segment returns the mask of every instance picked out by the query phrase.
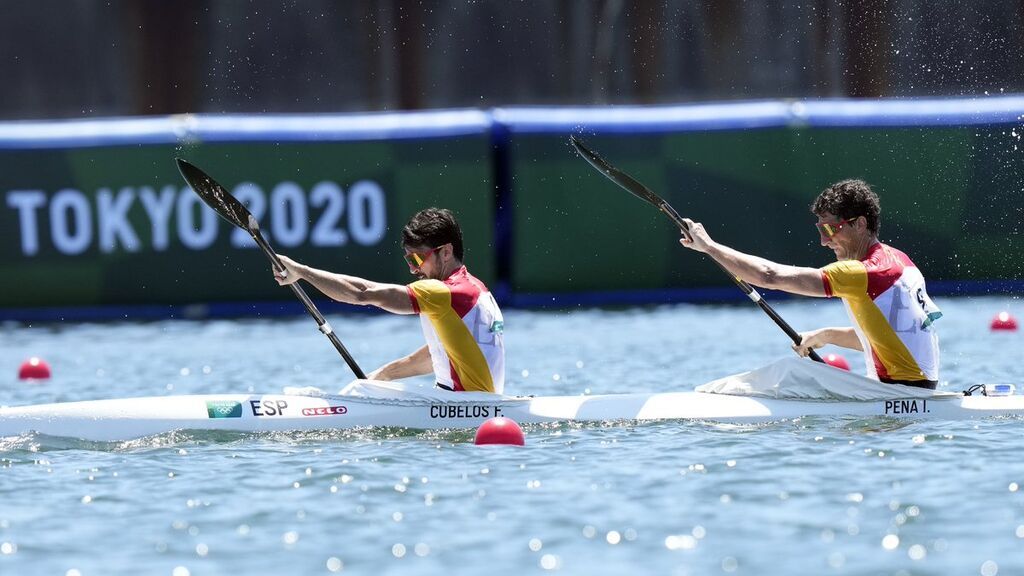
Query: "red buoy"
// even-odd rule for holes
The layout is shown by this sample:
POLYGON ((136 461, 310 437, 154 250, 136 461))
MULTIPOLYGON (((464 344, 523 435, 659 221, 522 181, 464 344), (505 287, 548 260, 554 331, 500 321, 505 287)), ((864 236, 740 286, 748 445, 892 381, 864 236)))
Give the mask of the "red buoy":
POLYGON ((20 365, 18 377, 22 380, 40 380, 49 379, 51 375, 51 371, 49 366, 44 359, 36 357, 31 357, 20 365))
POLYGON ((1018 327, 1016 319, 1012 315, 1005 311, 1002 311, 993 318, 990 325, 990 329, 993 331, 1016 331, 1018 327))
POLYGON ((478 428, 475 438, 475 444, 479 445, 490 444, 516 445, 521 446, 525 445, 524 433, 516 422, 511 419, 504 417, 496 417, 487 420, 478 428))
POLYGON ((827 354, 823 359, 825 363, 831 366, 844 370, 849 371, 850 367, 848 362, 843 356, 836 354, 827 354))

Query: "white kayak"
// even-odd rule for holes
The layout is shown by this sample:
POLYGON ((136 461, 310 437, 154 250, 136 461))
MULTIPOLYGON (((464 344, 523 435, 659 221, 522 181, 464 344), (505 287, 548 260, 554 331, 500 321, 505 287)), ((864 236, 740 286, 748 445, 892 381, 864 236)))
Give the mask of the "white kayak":
POLYGON ((523 424, 563 421, 609 421, 696 420, 720 422, 751 423, 815 416, 885 417, 952 420, 1024 414, 1024 395, 989 396, 933 391, 898 385, 883 384, 826 366, 796 359, 782 360, 760 369, 708 383, 691 392, 525 397, 446 391, 394 383, 357 380, 335 395, 312 389, 288 390, 282 394, 232 394, 194 395, 98 400, 0 408, 0 438, 32 433, 104 441, 127 440, 179 430, 217 430, 246 432, 324 430, 364 427, 397 427, 417 429, 475 428, 491 417, 504 416, 523 424))

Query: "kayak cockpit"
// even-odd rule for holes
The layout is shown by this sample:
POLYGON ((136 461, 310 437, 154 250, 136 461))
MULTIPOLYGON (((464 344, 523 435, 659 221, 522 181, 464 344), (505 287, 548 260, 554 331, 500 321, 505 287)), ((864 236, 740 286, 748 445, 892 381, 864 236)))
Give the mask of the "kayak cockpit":
POLYGON ((697 387, 696 391, 704 393, 779 399, 828 402, 842 402, 859 401, 863 402, 908 399, 938 399, 955 398, 963 395, 958 392, 939 391, 898 384, 887 384, 820 363, 798 358, 786 358, 750 371, 721 378, 697 387))

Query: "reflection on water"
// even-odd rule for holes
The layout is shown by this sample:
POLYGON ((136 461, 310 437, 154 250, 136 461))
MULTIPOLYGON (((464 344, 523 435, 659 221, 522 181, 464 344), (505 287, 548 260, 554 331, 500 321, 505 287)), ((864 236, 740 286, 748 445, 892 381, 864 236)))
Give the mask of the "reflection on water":
MULTIPOLYGON (((562 423, 526 426, 526 447, 474 446, 472 430, 372 429, 262 434, 180 431, 127 442, 102 443, 41 436, 0 439, 0 574, 321 574, 539 573, 770 574, 1024 574, 1024 502, 1019 417, 956 422, 818 416, 754 425, 683 422, 562 423)), ((341 387, 352 376, 307 318, 293 320, 129 323, 24 328, 6 324, 0 331, 0 367, 10 367, 0 403, 15 404, 131 396, 280 390, 283 386, 341 387), (44 356, 56 376, 45 384, 27 385, 12 378, 18 364, 28 355, 44 356)), ((784 336, 751 306, 665 306, 617 311, 508 312, 508 392, 538 395, 683 390, 725 374, 751 368, 790 353, 784 336)), ((943 388, 978 380, 1019 382, 1014 358, 994 351, 1018 344, 1019 334, 989 334, 986 323, 996 309, 1014 309, 1015 301, 977 299, 943 301, 943 388)), ((357 316, 332 318, 333 325, 365 370, 417 348, 421 337, 413 318, 357 316)), ((836 302, 785 301, 775 307, 797 329, 845 322, 844 313, 836 302)), ((856 354, 846 354, 853 367, 863 362, 856 354)))

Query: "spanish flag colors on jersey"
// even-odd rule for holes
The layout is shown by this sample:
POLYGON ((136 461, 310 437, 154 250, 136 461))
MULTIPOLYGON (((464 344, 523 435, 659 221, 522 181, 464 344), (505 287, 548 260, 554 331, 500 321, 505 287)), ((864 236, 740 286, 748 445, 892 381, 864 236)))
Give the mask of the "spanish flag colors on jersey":
POLYGON ((430 353, 436 380, 442 386, 459 391, 476 391, 502 393, 504 385, 503 317, 492 295, 483 283, 468 273, 464 265, 444 281, 430 279, 413 282, 406 287, 415 312, 420 315, 421 323, 430 353))
POLYGON ((821 269, 826 297, 842 297, 864 350, 868 375, 883 381, 905 381, 938 380, 939 357, 937 336, 931 323, 943 315, 926 294, 924 277, 905 253, 881 243, 877 243, 870 247, 864 260, 840 260, 821 269))

